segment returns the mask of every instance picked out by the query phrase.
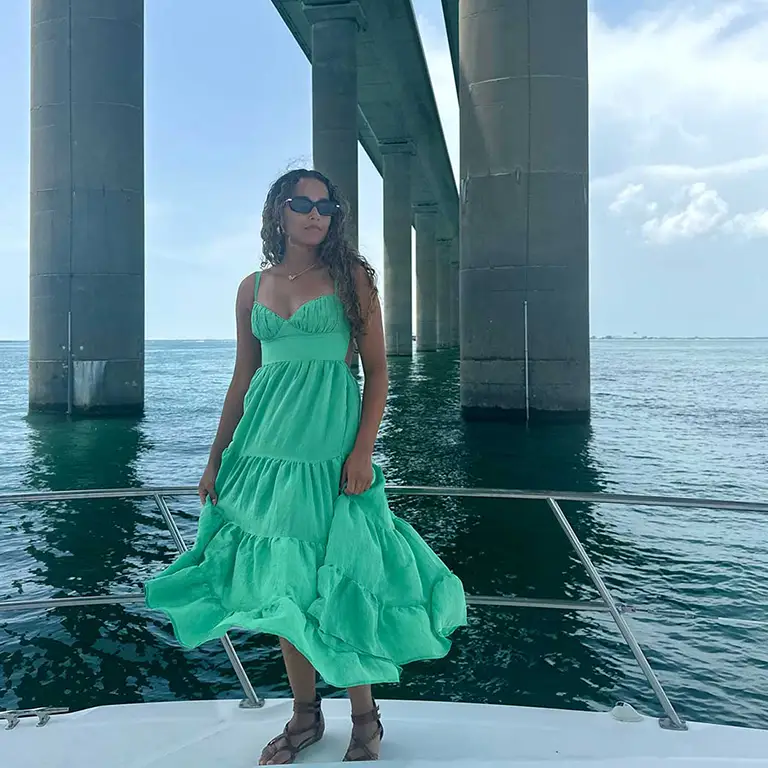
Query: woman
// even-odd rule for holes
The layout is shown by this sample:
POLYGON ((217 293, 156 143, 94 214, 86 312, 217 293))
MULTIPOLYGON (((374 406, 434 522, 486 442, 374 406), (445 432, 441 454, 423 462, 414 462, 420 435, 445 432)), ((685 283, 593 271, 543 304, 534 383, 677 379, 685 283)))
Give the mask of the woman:
POLYGON ((412 528, 389 511, 381 469, 371 459, 386 400, 388 383, 381 311, 372 266, 344 239, 348 209, 333 184, 319 172, 297 169, 284 175, 271 187, 264 206, 262 234, 265 271, 244 278, 236 299, 237 345, 235 368, 208 463, 199 485, 202 508, 195 546, 146 585, 147 605, 167 612, 180 644, 192 648, 237 626, 277 635, 294 698, 294 718, 263 750, 259 764, 292 763, 299 752, 323 737, 324 722, 316 686, 316 670, 329 685, 349 689, 353 727, 345 761, 377 759, 383 731, 370 684, 399 681, 401 665, 415 660, 443 657, 449 650, 448 636, 467 621, 463 586, 412 528), (366 378, 361 407, 359 386, 348 368, 356 342, 366 378))

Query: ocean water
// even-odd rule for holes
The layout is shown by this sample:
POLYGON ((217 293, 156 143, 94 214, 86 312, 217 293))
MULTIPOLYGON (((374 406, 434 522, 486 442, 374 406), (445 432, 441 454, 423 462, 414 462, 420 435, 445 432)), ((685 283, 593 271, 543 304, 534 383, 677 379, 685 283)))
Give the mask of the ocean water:
MULTIPOLYGON (((540 426, 465 423, 458 413, 458 359, 450 352, 390 360, 391 392, 376 454, 390 483, 703 496, 768 502, 768 340, 598 340, 593 342, 593 412, 590 425, 540 426)), ((617 600, 643 607, 629 621, 673 703, 684 718, 768 727, 768 519, 758 514, 570 503, 564 510, 617 600)), ((146 414, 142 419, 79 420, 27 414, 27 344, 0 342, 0 491, 195 484, 204 466, 234 362, 233 342, 149 342, 147 347, 146 414)), ((187 652, 176 644, 164 617, 137 607, 108 606, 0 614, 0 707, 52 705, 73 708, 139 701, 240 696, 237 681, 218 642, 187 652)), ((379 686, 378 697, 431 698, 600 710, 626 700, 650 714, 663 714, 609 616, 484 607, 470 609, 470 626, 457 632, 447 658, 406 666, 400 685, 379 686)), ((151 502, 132 500, 0 505, 0 599, 134 591, 175 556, 172 541, 151 502)), ((466 585, 468 593, 593 600, 597 595, 544 502, 392 498, 393 510, 413 524, 466 585)), ((232 638, 258 691, 266 695, 289 695, 278 649, 272 637, 233 631, 232 638)), ((171 506, 188 542, 194 537, 198 502, 173 498, 171 506)))

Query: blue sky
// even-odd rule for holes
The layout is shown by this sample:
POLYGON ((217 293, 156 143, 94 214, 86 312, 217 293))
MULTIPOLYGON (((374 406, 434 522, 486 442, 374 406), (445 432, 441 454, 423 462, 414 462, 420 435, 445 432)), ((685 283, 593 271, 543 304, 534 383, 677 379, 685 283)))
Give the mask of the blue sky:
MULTIPOLYGON (((763 295, 768 284, 768 50, 768 3, 764 0, 646 0, 597 0, 591 4, 590 37, 591 203, 591 321, 594 334, 701 335, 768 335, 768 304, 763 295)), ((148 338, 233 338, 233 299, 240 277, 253 270, 259 259, 259 217, 265 191, 273 178, 298 159, 311 164, 310 66, 269 1, 247 0, 185 0, 183 15, 177 2, 146 1, 146 326, 148 338)), ((0 35, 0 132, 0 262, 3 266, 4 298, 0 305, 0 338, 27 338, 28 324, 29 0, 5 0, 0 35)), ((414 1, 451 158, 458 163, 458 111, 439 4, 434 0, 414 1)), ((381 268, 381 179, 360 151, 360 244, 376 267, 381 268)))

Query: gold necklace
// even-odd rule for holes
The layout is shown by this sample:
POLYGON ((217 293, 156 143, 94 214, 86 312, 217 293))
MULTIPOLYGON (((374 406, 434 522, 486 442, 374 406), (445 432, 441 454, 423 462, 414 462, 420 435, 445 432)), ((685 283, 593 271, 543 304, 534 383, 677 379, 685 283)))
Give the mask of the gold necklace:
POLYGON ((288 274, 289 281, 293 281, 305 273, 318 266, 316 262, 307 267, 303 270, 295 274, 288 274))

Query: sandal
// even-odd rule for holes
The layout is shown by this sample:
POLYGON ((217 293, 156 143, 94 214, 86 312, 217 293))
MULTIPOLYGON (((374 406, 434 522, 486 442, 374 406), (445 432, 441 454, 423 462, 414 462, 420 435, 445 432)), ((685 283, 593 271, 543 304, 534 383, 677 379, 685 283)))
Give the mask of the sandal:
POLYGON ((316 743, 322 738, 325 728, 324 716, 321 710, 321 696, 317 693, 314 702, 294 702, 293 709, 295 714, 314 714, 314 724, 299 730, 290 730, 290 721, 285 726, 283 732, 274 738, 264 747, 259 761, 260 765, 268 764, 278 754, 287 753, 287 759, 278 764, 286 764, 294 762, 299 752, 316 743), (296 736, 305 733, 309 735, 296 744, 291 740, 291 736, 296 736))
POLYGON ((343 760, 344 762, 355 761, 366 761, 370 760, 374 761, 379 759, 379 755, 371 751, 369 745, 377 736, 381 742, 384 735, 384 729, 380 719, 379 708, 374 699, 374 708, 366 713, 359 715, 352 715, 353 728, 352 732, 351 741, 343 760), (377 723, 377 728, 368 738, 363 741, 355 734, 355 726, 363 726, 373 723, 377 723), (351 753, 356 750, 363 754, 352 758, 351 753))

